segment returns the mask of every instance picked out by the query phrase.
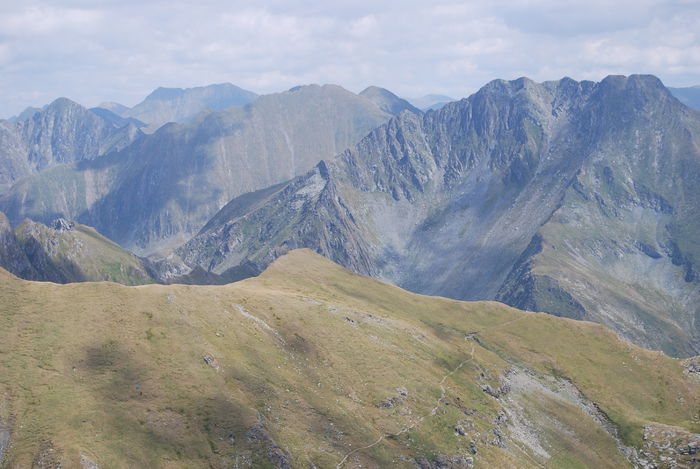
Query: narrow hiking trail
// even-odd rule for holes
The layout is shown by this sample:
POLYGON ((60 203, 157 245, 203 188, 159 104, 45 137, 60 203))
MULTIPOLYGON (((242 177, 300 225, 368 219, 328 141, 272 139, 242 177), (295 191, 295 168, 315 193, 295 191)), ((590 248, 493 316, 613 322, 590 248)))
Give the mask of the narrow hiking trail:
POLYGON ((474 358, 475 347, 473 343, 471 345, 470 357, 462 362, 444 376, 442 378, 438 384, 441 389, 441 394, 429 414, 420 417, 415 421, 398 432, 392 433, 385 433, 372 443, 363 447, 357 448, 347 453, 336 466, 336 469, 340 469, 345 463, 349 457, 358 452, 369 449, 379 444, 385 439, 389 437, 395 437, 403 434, 411 430, 421 423, 426 417, 433 416, 435 415, 446 395, 446 389, 444 385, 446 380, 474 358))
MULTIPOLYGON (((336 466, 336 469, 340 469, 345 464, 349 457, 358 452, 369 449, 381 443, 384 439, 401 435, 413 429, 423 421, 427 417, 435 415, 446 395, 446 389, 444 385, 445 381, 467 363, 473 360, 475 349, 474 342, 471 345, 470 357, 462 362, 456 367, 448 373, 444 375, 438 384, 441 389, 441 395, 436 402, 436 404, 430 412, 430 413, 419 418, 411 424, 405 427, 398 432, 394 433, 386 433, 380 436, 377 440, 370 444, 360 448, 356 448, 347 453, 336 466)), ((505 326, 517 322, 526 318, 528 316, 521 316, 505 322, 491 326, 485 329, 493 329, 505 326)), ((475 334, 480 332, 476 330, 475 334)))

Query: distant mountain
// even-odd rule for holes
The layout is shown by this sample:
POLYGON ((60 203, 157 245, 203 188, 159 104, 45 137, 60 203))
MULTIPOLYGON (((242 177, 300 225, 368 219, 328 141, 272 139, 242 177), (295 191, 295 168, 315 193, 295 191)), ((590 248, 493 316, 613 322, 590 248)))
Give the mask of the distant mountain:
POLYGON ((31 118, 36 114, 42 110, 42 108, 28 107, 18 115, 7 119, 11 122, 15 123, 24 121, 31 118))
POLYGON ((683 88, 668 88, 674 96, 686 105, 695 109, 700 110, 700 85, 698 86, 689 87, 683 88))
POLYGON ((175 122, 182 123, 191 120, 199 113, 206 110, 215 111, 246 104, 257 98, 256 94, 229 83, 224 83, 199 87, 182 89, 178 88, 157 88, 140 103, 129 109, 109 109, 124 117, 131 117, 151 125, 149 129, 154 130, 168 122, 175 122))
POLYGON ((27 175, 31 174, 31 169, 27 157, 27 148, 17 127, 14 123, 6 120, 0 120, 0 194, 8 190, 14 182, 27 175))
POLYGON ((449 103, 448 101, 443 101, 434 104, 423 109, 421 109, 425 112, 427 112, 433 110, 438 110, 445 106, 445 105, 449 103))
POLYGON ((419 113, 422 112, 407 101, 399 97, 385 89, 374 86, 370 86, 358 94, 367 98, 374 102, 381 110, 393 115, 397 114, 404 110, 408 110, 415 113, 419 113))
POLYGON ((108 237, 141 254, 180 244, 196 233, 216 212, 235 196, 287 180, 312 168, 319 160, 333 155, 354 144, 373 129, 389 120, 391 115, 381 110, 372 100, 332 85, 309 85, 282 93, 263 96, 250 104, 202 114, 187 124, 168 124, 155 133, 141 138, 128 147, 92 162, 85 162, 69 167, 58 167, 22 181, 0 200, 0 206, 15 224, 26 217, 46 223, 59 216, 93 226, 108 237))
POLYGON ((631 345, 600 325, 523 312, 495 303, 467 303, 412 294, 382 282, 355 275, 308 251, 299 250, 282 257, 260 277, 224 286, 145 285, 136 288, 104 283, 61 285, 22 281, 0 269, 0 442, 0 463, 7 467, 70 468, 380 468, 467 469, 475 467, 528 469, 696 467, 700 425, 696 417, 700 403, 700 359, 678 360, 631 345))
POLYGON ((23 140, 27 144, 28 160, 31 167, 38 171, 52 165, 92 159, 107 152, 127 147, 136 137, 138 132, 132 126, 119 127, 104 119, 78 104, 66 98, 59 98, 31 118, 16 124, 23 140))
POLYGON ((449 102, 455 101, 455 99, 445 95, 431 94, 418 98, 408 99, 414 106, 422 110, 422 111, 435 110, 439 109, 449 102))
POLYGON ((99 108, 106 109, 124 118, 124 115, 130 108, 126 106, 119 103, 113 102, 103 102, 96 107, 99 108))
POLYGON ((0 266, 20 277, 27 279, 62 283, 105 280, 130 285, 153 283, 154 281, 145 262, 124 250, 99 234, 91 228, 62 219, 55 220, 48 226, 25 219, 14 231, 7 218, 0 211, 0 266))
POLYGON ((60 98, 25 119, 18 120, 14 123, 7 121, 0 121, 0 194, 22 177, 40 171, 55 165, 93 159, 103 154, 126 147, 142 134, 131 122, 120 122, 118 126, 113 120, 97 114, 66 98, 60 98))
POLYGON ((89 110, 105 120, 111 123, 120 128, 132 124, 138 128, 146 127, 147 124, 136 119, 131 117, 125 118, 114 112, 108 109, 99 107, 91 108, 89 110))
POLYGON ((379 277, 413 291, 462 299, 497 299, 522 308, 600 322, 639 344, 680 356, 700 354, 700 240, 700 192, 700 115, 678 103, 655 76, 611 76, 599 83, 563 80, 538 84, 526 79, 491 82, 471 97, 424 115, 402 113, 334 160, 321 161, 311 172, 252 197, 234 199, 196 237, 176 251, 185 264, 221 275, 242 268, 261 271, 275 258, 296 247, 308 247, 355 271, 379 277))

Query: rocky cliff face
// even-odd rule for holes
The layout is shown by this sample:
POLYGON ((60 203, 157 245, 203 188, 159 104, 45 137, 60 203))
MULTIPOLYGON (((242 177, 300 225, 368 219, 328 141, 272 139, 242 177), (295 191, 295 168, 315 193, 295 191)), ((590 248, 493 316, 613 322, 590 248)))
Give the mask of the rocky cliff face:
POLYGON ((16 127, 12 122, 4 120, 0 120, 0 194, 9 189, 13 183, 22 177, 30 174, 31 170, 27 160, 26 151, 26 147, 19 134, 16 127))
POLYGON ((697 354, 700 350, 700 331, 696 322, 700 316, 697 267, 700 256, 698 245, 698 212, 700 199, 693 188, 700 182, 700 127, 698 114, 684 107, 652 82, 636 82, 617 79, 601 91, 600 102, 611 101, 616 105, 608 109, 598 106, 591 116, 599 140, 565 193, 560 205, 547 223, 539 229, 537 240, 523 257, 499 292, 497 298, 518 306, 601 322, 616 328, 637 343, 665 350, 676 355, 697 354), (628 99, 614 99, 626 95, 628 99))
POLYGON ((180 244, 193 235, 220 209, 235 196, 272 185, 308 171, 321 159, 335 154, 357 142, 372 129, 388 121, 391 116, 369 100, 334 85, 298 87, 283 93, 261 97, 249 105, 201 115, 191 123, 166 125, 157 132, 140 139, 122 151, 71 167, 60 167, 18 184, 0 203, 14 224, 25 217, 48 222, 57 216, 78 220, 91 226, 123 245, 143 253, 180 244))
POLYGON ((312 172, 285 186, 278 186, 233 200, 205 227, 199 235, 177 251, 187 265, 200 267, 224 276, 245 266, 251 274, 255 274, 282 254, 299 247, 309 247, 329 258, 342 259, 343 264, 358 272, 374 272, 371 245, 358 234, 361 229, 341 197, 325 162, 320 162, 312 172), (240 217, 240 213, 248 213, 251 207, 258 207, 250 216, 240 217), (255 226, 256 232, 247 231, 255 226))
POLYGON ((696 263, 698 203, 695 187, 700 176, 700 116, 674 99, 656 78, 648 76, 610 77, 598 83, 563 80, 538 84, 526 79, 492 82, 471 97, 422 116, 405 112, 375 131, 349 151, 245 207, 240 199, 228 220, 220 216, 177 253, 190 265, 219 273, 251 261, 261 270, 271 259, 293 247, 308 246, 361 273, 374 275, 415 291, 463 299, 500 299, 517 306, 603 322, 631 340, 681 356, 699 352, 696 263))
POLYGON ((131 127, 118 127, 76 103, 65 98, 59 98, 45 108, 28 119, 18 123, 18 129, 27 147, 27 159, 33 170, 39 171, 53 165, 92 159, 113 150, 124 148, 134 140, 136 130, 131 127))

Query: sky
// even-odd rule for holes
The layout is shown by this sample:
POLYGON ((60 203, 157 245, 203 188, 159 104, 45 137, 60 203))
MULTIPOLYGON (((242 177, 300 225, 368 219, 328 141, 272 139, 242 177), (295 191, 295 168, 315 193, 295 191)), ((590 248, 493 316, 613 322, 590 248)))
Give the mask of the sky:
POLYGON ((563 78, 598 80, 609 74, 651 73, 660 77, 667 86, 700 85, 700 0, 512 0, 472 1, 360 0, 344 1, 292 0, 243 2, 232 0, 76 0, 32 1, 0 0, 0 117, 6 118, 30 106, 42 106, 63 95, 89 107, 107 100, 133 106, 158 86, 189 87, 227 81, 260 94, 281 91, 300 84, 335 83, 357 93, 369 85, 382 86, 404 97, 416 97, 435 92, 457 98, 468 96, 492 79, 526 77, 541 81, 563 78))

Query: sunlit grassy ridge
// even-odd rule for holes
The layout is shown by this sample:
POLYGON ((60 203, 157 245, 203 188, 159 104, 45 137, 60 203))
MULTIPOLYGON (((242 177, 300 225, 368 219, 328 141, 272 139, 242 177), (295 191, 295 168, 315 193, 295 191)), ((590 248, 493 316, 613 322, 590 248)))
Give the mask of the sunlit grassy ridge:
POLYGON ((654 421, 699 432, 700 384, 685 373, 680 361, 624 343, 602 326, 520 311, 495 303, 469 303, 412 294, 384 283, 352 274, 310 251, 299 250, 280 258, 261 276, 225 286, 123 286, 107 283, 58 285, 22 281, 1 272, 0 287, 0 429, 11 429, 11 444, 2 467, 22 467, 60 461, 63 468, 82 467, 88 459, 103 467, 289 467, 408 467, 448 460, 452 467, 467 467, 470 458, 477 467, 621 467, 629 465, 618 444, 640 446, 642 426, 654 421), (620 443, 580 404, 593 401, 619 431, 620 443))

